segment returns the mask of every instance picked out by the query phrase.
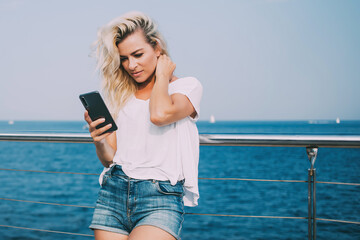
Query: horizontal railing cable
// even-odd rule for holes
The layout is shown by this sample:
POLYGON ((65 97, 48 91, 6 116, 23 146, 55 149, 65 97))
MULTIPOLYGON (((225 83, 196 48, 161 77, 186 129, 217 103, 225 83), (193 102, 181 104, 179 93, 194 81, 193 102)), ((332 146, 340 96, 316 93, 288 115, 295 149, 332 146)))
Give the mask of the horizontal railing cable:
MULTIPOLYGON (((187 215, 191 215, 210 216, 215 216, 228 217, 247 218, 260 218, 279 219, 308 219, 308 217, 300 217, 282 216, 263 216, 245 215, 235 215, 219 214, 215 214, 197 213, 186 213, 187 215)), ((355 224, 360 225, 360 222, 340 220, 334 219, 316 218, 316 220, 326 221, 331 222, 335 222, 344 223, 355 224)))
MULTIPOLYGON (((212 216, 219 216, 232 217, 243 218, 247 217, 252 218, 281 218, 286 219, 284 218, 293 219, 308 219, 305 217, 292 217, 272 216, 261 216, 243 215, 239 215, 219 214, 214 214, 194 213, 186 213, 184 214, 191 215, 196 215, 203 216, 201 215, 212 216)), ((10 201, 21 202, 50 205, 61 206, 77 207, 82 208, 94 208, 96 207, 77 205, 66 204, 56 203, 44 202, 34 201, 24 200, 5 198, 0 198, 0 200, 10 201)))
MULTIPOLYGON (((214 214, 194 213, 186 213, 184 214, 193 215, 197 215, 218 216, 237 217, 250 217, 257 218, 255 217, 264 218, 280 218, 299 219, 308 219, 305 217, 291 217, 271 216, 262 216, 242 215, 234 215, 218 214, 214 214)), ((5 198, 0 198, 0 200, 10 201, 21 202, 31 203, 40 204, 52 205, 59 206, 80 207, 78 208, 96 208, 91 206, 74 205, 68 204, 54 203, 46 202, 34 201, 24 200, 5 198)))
MULTIPOLYGON (((239 181, 251 181, 270 182, 280 182, 297 183, 306 183, 309 181, 301 180, 282 180, 264 179, 255 179, 237 178, 199 178, 199 180, 227 180, 232 181, 230 180, 239 181)), ((335 182, 316 181, 314 182, 317 183, 324 184, 343 185, 356 186, 360 186, 360 183, 353 183, 335 182)))
MULTIPOLYGON (((251 215, 242 215, 222 214, 201 213, 184 213, 187 215, 209 216, 227 217, 244 218, 261 218, 282 219, 307 219, 307 217, 301 217, 281 216, 271 216, 251 215)), ((75 207, 82 208, 88 208, 93 209, 96 208, 91 206, 77 205, 68 204, 54 203, 46 202, 34 201, 24 200, 5 198, 0 198, 0 200, 10 201, 21 202, 50 205, 61 206, 75 207)), ((331 219, 320 218, 316 218, 317 220, 333 222, 346 223, 356 224, 360 224, 360 222, 331 219)))
POLYGON ((62 174, 70 174, 87 175, 95 175, 99 176, 101 174, 91 173, 86 173, 72 172, 68 172, 52 171, 35 170, 28 170, 18 169, 14 169, 0 168, 0 170, 7 171, 17 171, 28 172, 41 173, 45 173, 62 174))
POLYGON ((222 214, 218 214, 200 213, 186 213, 187 215, 191 215, 208 216, 213 216, 228 217, 245 218, 264 218, 281 219, 307 219, 307 217, 300 217, 282 216, 264 216, 246 215, 238 215, 222 214))
POLYGON ((298 180, 281 180, 263 179, 253 179, 235 178, 199 178, 199 180, 220 180, 241 181, 253 181, 270 182, 298 182, 305 183, 308 181, 298 180))
POLYGON ((94 235, 87 234, 75 233, 69 232, 57 231, 51 230, 39 229, 24 227, 15 226, 7 225, 0 225, 0 227, 13 228, 18 229, 29 230, 45 232, 52 233, 65 234, 69 235, 73 235, 89 237, 94 237, 94 235))
POLYGON ((331 222, 345 223, 354 224, 360 225, 360 222, 352 221, 339 220, 333 219, 317 218, 315 219, 317 220, 331 222))
POLYGON ((358 186, 360 186, 360 183, 352 183, 336 182, 329 182, 319 181, 315 181, 315 183, 326 184, 342 185, 358 186))
POLYGON ((90 206, 74 205, 68 204, 54 203, 38 201, 23 200, 7 198, 0 198, 0 200, 10 201, 21 202, 31 203, 42 204, 50 205, 63 206, 73 207, 84 208, 89 208, 93 209, 96 207, 90 206))
MULTIPOLYGON (((201 178, 200 176, 199 180, 209 180, 228 181, 226 180, 233 181, 249 181, 270 182, 279 182, 298 183, 306 183, 309 181, 301 180, 284 180, 264 179, 258 179, 238 178, 201 178)), ((101 174, 93 173, 88 173, 70 172, 50 171, 37 170, 33 170, 15 169, 0 168, 0 170, 5 171, 16 171, 27 172, 42 173, 63 174, 87 175, 95 176, 99 176, 101 174)), ((316 183, 325 184, 343 185, 356 186, 360 186, 360 183, 350 183, 338 182, 334 182, 316 181, 316 183)))

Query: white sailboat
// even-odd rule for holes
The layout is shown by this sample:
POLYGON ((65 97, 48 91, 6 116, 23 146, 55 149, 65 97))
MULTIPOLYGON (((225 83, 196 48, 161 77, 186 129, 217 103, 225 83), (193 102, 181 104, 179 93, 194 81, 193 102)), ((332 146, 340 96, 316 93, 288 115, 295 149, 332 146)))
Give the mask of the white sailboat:
POLYGON ((209 122, 211 123, 215 123, 216 121, 214 115, 211 115, 210 118, 209 122))
POLYGON ((338 116, 336 119, 336 123, 339 124, 340 124, 340 118, 338 116))

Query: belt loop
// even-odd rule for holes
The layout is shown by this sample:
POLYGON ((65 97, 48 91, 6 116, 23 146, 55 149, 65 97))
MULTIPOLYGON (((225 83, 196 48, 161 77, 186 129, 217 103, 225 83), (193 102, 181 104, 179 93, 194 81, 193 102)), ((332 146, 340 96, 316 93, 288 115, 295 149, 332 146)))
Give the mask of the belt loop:
POLYGON ((109 175, 113 175, 113 172, 116 166, 116 163, 112 163, 110 166, 109 173, 109 175))

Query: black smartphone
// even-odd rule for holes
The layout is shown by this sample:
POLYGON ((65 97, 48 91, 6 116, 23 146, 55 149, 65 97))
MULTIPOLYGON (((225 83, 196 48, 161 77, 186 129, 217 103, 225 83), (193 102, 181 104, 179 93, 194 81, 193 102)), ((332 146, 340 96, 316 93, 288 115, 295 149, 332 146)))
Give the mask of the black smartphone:
POLYGON ((90 118, 94 121, 100 118, 105 118, 105 121, 97 126, 95 127, 98 129, 105 126, 106 125, 111 123, 112 127, 105 132, 104 133, 116 131, 118 129, 116 124, 112 117, 101 96, 99 92, 98 91, 88 92, 90 93, 81 94, 79 97, 86 110, 88 111, 90 118))

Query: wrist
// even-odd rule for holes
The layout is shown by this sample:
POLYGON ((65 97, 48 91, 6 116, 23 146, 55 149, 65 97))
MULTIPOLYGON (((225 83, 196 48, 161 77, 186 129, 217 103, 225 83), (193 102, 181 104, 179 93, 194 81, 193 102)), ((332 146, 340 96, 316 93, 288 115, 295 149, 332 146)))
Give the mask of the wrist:
POLYGON ((98 148, 99 147, 103 147, 105 145, 106 139, 104 138, 98 141, 94 141, 95 146, 98 148))
POLYGON ((156 74, 156 80, 160 81, 164 81, 166 82, 170 81, 171 78, 172 77, 166 74, 156 74))

